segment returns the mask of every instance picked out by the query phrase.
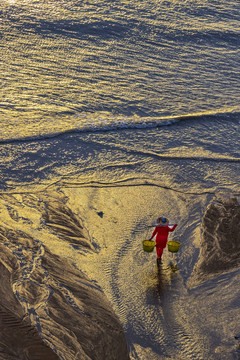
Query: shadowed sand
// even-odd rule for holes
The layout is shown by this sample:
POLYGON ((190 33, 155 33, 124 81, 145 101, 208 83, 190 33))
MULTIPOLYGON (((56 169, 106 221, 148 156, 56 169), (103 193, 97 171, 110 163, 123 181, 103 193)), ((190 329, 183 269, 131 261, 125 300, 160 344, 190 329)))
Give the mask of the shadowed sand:
MULTIPOLYGON (((98 359, 121 360, 129 359, 127 346, 124 333, 119 321, 102 291, 81 272, 65 259, 54 254, 38 240, 25 232, 1 225, 0 230, 0 330, 1 337, 0 348, 0 359, 10 360, 61 359, 67 360, 76 359, 98 359)), ((90 249, 94 249, 80 221, 63 202, 56 200, 51 202, 43 201, 42 212, 45 225, 68 242, 80 245, 90 249)), ((32 206, 38 205, 43 198, 31 198, 32 206)), ((11 217, 18 220, 16 212, 11 212, 11 217)))
POLYGON ((194 275, 199 279, 206 279, 224 271, 232 269, 240 264, 240 241, 239 237, 240 231, 240 206, 236 198, 232 198, 230 199, 211 203, 208 207, 204 215, 202 223, 202 238, 200 255, 200 259, 195 268, 194 275))
POLYGON ((2 254, 3 247, 1 245, 1 254, 2 252, 1 261, 6 256, 7 258, 5 263, 6 267, 1 263, 0 266, 0 304, 1 302, 0 311, 0 335, 1 339, 0 348, 0 359, 30 359, 34 360, 41 359, 57 360, 59 358, 54 351, 45 344, 39 335, 37 329, 31 325, 29 319, 24 312, 22 307, 13 294, 11 283, 11 275, 14 267, 16 271, 16 262, 13 256, 9 254, 2 254))

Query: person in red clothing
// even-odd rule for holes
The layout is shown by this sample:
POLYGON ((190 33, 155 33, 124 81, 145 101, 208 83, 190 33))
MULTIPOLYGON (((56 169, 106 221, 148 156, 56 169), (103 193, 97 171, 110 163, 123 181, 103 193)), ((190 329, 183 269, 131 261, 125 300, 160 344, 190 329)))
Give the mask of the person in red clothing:
POLYGON ((173 227, 168 227, 169 223, 168 219, 164 217, 160 217, 159 219, 158 217, 157 223, 158 223, 150 239, 151 240, 153 239, 156 234, 156 244, 157 258, 157 262, 160 263, 164 248, 166 247, 168 239, 168 236, 169 232, 173 232, 177 226, 175 223, 173 227))

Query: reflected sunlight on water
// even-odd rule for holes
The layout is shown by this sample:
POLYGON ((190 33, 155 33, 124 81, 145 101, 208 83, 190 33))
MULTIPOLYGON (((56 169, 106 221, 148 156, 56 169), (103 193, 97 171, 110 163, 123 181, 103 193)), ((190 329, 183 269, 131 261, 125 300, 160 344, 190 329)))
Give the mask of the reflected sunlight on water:
POLYGON ((144 124, 163 120, 182 115, 239 111, 238 90, 238 36, 237 32, 238 22, 235 1, 227 5, 222 3, 213 5, 209 2, 187 2, 178 0, 170 2, 115 2, 108 5, 104 2, 78 3, 74 1, 48 2, 30 1, 4 2, 1 13, 2 45, 2 58, 1 71, 3 80, 1 89, 2 107, 1 122, 3 126, 2 137, 10 138, 41 135, 74 129, 111 127, 112 124, 130 126, 136 122, 144 124))

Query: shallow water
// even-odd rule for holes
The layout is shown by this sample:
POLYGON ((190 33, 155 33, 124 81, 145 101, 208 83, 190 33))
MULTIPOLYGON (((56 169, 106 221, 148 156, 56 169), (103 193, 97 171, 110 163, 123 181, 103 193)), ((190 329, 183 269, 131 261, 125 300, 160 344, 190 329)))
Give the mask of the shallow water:
POLYGON ((2 139, 24 138, 28 136, 42 136, 70 130, 96 129, 153 125, 169 122, 174 118, 195 114, 231 114, 239 111, 239 1, 186 1, 182 0, 166 1, 116 1, 112 2, 100 1, 53 1, 48 2, 21 0, 2 0, 1 5, 1 71, 2 75, 1 98, 1 122, 2 130, 0 135, 2 139))

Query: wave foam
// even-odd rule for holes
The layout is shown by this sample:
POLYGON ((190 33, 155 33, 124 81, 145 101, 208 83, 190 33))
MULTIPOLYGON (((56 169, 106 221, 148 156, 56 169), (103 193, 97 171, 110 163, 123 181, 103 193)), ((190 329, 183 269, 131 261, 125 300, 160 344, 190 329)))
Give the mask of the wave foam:
MULTIPOLYGON (((0 144, 7 144, 23 142, 28 142, 51 139, 69 134, 102 132, 117 131, 136 129, 142 129, 155 128, 169 126, 173 126, 180 122, 187 122, 198 121, 196 122, 221 120, 226 121, 238 121, 239 119, 240 112, 232 110, 224 112, 212 112, 189 114, 183 115, 169 116, 157 118, 124 117, 113 117, 108 114, 98 115, 94 114, 80 117, 80 121, 75 121, 76 126, 69 129, 65 129, 53 132, 48 132, 40 134, 1 139, 0 144)), ((49 131, 48 127, 46 131, 49 131)))

